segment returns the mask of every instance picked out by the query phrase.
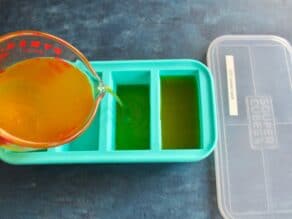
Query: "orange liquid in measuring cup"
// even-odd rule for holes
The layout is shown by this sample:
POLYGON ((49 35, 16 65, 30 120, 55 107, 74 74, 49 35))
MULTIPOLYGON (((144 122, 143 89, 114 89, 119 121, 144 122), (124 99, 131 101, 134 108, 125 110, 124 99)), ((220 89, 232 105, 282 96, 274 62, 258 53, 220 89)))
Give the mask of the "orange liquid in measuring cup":
POLYGON ((93 91, 87 78, 82 72, 72 65, 60 59, 52 58, 33 58, 15 64, 9 67, 0 73, 0 98, 1 102, 0 113, 0 128, 17 137, 26 140, 36 142, 58 142, 66 139, 74 135, 82 128, 94 109, 95 104, 93 91))

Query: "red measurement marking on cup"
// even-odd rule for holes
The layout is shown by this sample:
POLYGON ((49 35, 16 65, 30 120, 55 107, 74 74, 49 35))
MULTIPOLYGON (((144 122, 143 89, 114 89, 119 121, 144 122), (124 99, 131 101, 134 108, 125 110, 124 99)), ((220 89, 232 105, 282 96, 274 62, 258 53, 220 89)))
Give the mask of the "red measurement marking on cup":
POLYGON ((26 47, 27 43, 25 40, 21 40, 19 43, 19 46, 22 48, 26 47))
POLYGON ((40 41, 31 41, 31 47, 36 48, 40 47, 41 43, 40 41))
POLYGON ((0 56, 0 60, 5 58, 9 55, 8 52, 3 52, 5 53, 1 53, 0 56))
POLYGON ((62 51, 62 49, 58 47, 56 47, 53 49, 55 54, 57 55, 61 55, 62 51))
POLYGON ((14 48, 15 47, 15 43, 13 42, 9 42, 6 47, 7 50, 10 50, 14 48))
POLYGON ((45 50, 48 50, 52 48, 52 45, 47 43, 45 43, 44 46, 45 50))

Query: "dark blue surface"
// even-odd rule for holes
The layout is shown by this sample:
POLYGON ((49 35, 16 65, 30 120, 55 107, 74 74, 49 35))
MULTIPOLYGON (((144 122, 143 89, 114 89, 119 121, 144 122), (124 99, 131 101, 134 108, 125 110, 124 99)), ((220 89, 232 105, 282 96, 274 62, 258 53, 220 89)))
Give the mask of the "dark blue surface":
MULTIPOLYGON (((23 1, 0 0, 0 34, 22 29, 34 29, 52 33, 65 39, 80 49, 90 60, 127 59, 184 58, 194 58, 205 62, 205 55, 209 44, 215 37, 225 34, 276 34, 292 41, 292 2, 288 0, 245 0, 235 1, 229 0, 213 1, 209 0, 153 1, 95 1, 91 0, 83 1, 23 1)), ((0 162, 0 218, 27 218, 31 219, 40 218, 86 218, 117 219, 121 218, 198 219, 221 218, 217 207, 213 155, 200 163, 185 164, 103 165, 32 166, 10 166, 0 162)))

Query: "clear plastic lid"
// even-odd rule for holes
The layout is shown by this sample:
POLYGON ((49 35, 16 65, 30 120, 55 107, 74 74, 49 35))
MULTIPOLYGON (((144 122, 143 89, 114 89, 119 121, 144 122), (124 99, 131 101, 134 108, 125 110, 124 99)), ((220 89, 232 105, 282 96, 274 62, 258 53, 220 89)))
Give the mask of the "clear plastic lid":
POLYGON ((210 45, 207 56, 208 64, 214 75, 217 99, 219 137, 215 157, 217 192, 219 208, 224 218, 261 219, 292 218, 292 65, 291 46, 286 40, 275 36, 254 36, 223 36, 216 39, 210 45))

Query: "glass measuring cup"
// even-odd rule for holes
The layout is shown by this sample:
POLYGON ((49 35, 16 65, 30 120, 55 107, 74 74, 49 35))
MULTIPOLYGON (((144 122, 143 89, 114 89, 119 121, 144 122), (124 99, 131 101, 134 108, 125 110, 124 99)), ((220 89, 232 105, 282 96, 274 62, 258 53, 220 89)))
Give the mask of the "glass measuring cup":
POLYGON ((74 65, 78 63, 79 66, 82 66, 81 71, 86 77, 91 86, 94 100, 94 105, 90 113, 79 129, 62 140, 54 141, 33 141, 21 138, 20 137, 10 133, 6 130, 0 127, 0 146, 7 147, 13 145, 18 145, 24 148, 46 148, 68 143, 85 131, 92 121, 97 111, 100 102, 105 93, 106 88, 103 83, 100 77, 99 77, 83 54, 67 42, 57 37, 50 34, 36 31, 19 31, 0 36, 0 74, 10 67, 17 63, 34 58, 54 58, 63 60, 74 65))

